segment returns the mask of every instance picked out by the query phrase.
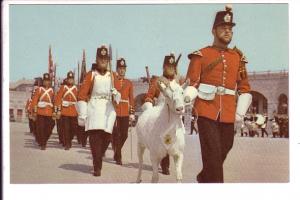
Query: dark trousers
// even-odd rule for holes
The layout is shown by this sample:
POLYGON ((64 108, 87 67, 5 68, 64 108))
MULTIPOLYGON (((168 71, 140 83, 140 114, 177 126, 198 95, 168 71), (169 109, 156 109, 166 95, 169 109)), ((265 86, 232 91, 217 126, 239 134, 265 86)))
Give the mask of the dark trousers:
POLYGON ((87 143, 88 133, 85 131, 85 127, 79 126, 78 127, 78 132, 77 130, 78 135, 76 135, 81 137, 81 138, 80 140, 83 147, 85 147, 87 143))
POLYGON ((113 131, 113 146, 115 154, 114 155, 114 160, 119 161, 123 160, 122 159, 122 152, 121 154, 122 148, 128 137, 129 119, 129 117, 128 116, 124 117, 119 117, 117 116, 115 124, 113 131))
POLYGON ((233 146, 234 134, 234 123, 222 123, 218 121, 211 120, 203 117, 198 117, 198 126, 199 132, 199 136, 201 148, 203 167, 202 171, 198 174, 197 179, 198 182, 209 183, 224 183, 223 172, 223 164, 225 160, 228 153, 233 146))
POLYGON ((265 128, 261 128, 261 133, 263 138, 264 136, 264 132, 268 138, 268 134, 265 128))
POLYGON ((32 130, 31 130, 35 138, 35 141, 38 142, 37 135, 37 130, 36 121, 34 121, 31 119, 30 118, 29 123, 30 125, 32 130))
POLYGON ((195 127, 194 124, 196 123, 193 121, 195 120, 191 121, 190 133, 192 136, 194 130, 195 131, 197 135, 198 133, 198 132, 195 127))
POLYGON ((47 116, 37 115, 37 119, 36 123, 37 127, 37 138, 38 142, 42 147, 46 147, 46 144, 52 133, 53 128, 55 123, 51 116, 47 116))
POLYGON ((162 171, 170 170, 169 169, 170 163, 169 158, 169 154, 168 154, 161 160, 160 165, 162 169, 162 171))
POLYGON ((94 170, 95 172, 100 171, 101 171, 102 167, 102 160, 103 154, 106 150, 105 148, 109 142, 112 135, 102 130, 90 130, 88 131, 89 137, 89 141, 92 154, 94 170))
POLYGON ((72 145, 72 139, 76 133, 78 129, 78 124, 77 117, 65 116, 63 116, 61 117, 63 130, 63 135, 65 147, 70 148, 72 145))
POLYGON ((29 125, 30 133, 33 133, 33 122, 35 122, 31 119, 29 119, 29 125))
POLYGON ((59 143, 63 145, 64 146, 65 146, 64 142, 64 138, 62 137, 64 137, 63 132, 62 128, 63 130, 62 123, 63 125, 62 120, 62 118, 58 119, 56 121, 57 128, 56 126, 57 130, 57 131, 59 139, 59 143))

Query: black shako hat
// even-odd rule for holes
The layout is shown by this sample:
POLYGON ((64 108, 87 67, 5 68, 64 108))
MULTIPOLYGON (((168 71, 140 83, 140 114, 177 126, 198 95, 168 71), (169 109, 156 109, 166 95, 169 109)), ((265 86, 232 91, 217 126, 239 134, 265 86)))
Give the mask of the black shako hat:
POLYGON ((233 17, 232 6, 230 5, 226 5, 225 7, 225 11, 220 11, 216 13, 215 22, 214 20, 213 28, 215 28, 220 25, 226 24, 229 25, 233 26, 237 25, 233 22, 233 17))
POLYGON ((44 73, 43 76, 43 81, 46 80, 50 81, 50 74, 48 73, 44 73))
POLYGON ((109 59, 109 55, 108 48, 106 45, 101 45, 98 49, 97 47, 97 52, 96 56, 99 58, 105 59, 109 59))
POLYGON ((176 64, 175 55, 173 53, 169 53, 171 54, 165 56, 164 60, 163 67, 168 66, 174 66, 174 68, 176 64))
POLYGON ((117 68, 122 67, 127 67, 125 59, 121 57, 121 59, 120 57, 117 61, 117 65, 116 66, 117 68))

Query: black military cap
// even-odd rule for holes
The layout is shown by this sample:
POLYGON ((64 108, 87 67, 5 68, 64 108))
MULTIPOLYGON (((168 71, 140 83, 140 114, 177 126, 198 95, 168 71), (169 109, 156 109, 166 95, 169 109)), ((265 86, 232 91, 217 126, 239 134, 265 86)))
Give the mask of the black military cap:
POLYGON ((37 77, 33 79, 36 80, 34 82, 34 86, 41 86, 42 84, 42 78, 41 77, 37 77))
POLYGON ((122 67, 127 67, 126 62, 124 58, 119 58, 117 61, 117 68, 122 67))
POLYGON ((44 73, 43 76, 43 80, 49 80, 50 82, 50 74, 48 73, 44 73))
POLYGON ((163 66, 175 66, 176 64, 175 55, 172 53, 169 54, 171 55, 167 55, 165 56, 163 66))
POLYGON ((105 58, 109 58, 109 56, 108 47, 105 45, 103 45, 99 48, 97 48, 97 57, 100 58, 104 59, 105 58))
POLYGON ((74 73, 71 71, 70 70, 67 74, 67 79, 72 78, 74 79, 74 73))
POLYGON ((67 78, 66 78, 64 79, 63 80, 62 85, 67 85, 67 78))
POLYGON ((221 11, 217 12, 214 23, 213 28, 215 28, 220 25, 226 24, 229 25, 233 26, 237 25, 233 22, 233 18, 232 7, 231 5, 226 5, 225 7, 225 11, 221 11))

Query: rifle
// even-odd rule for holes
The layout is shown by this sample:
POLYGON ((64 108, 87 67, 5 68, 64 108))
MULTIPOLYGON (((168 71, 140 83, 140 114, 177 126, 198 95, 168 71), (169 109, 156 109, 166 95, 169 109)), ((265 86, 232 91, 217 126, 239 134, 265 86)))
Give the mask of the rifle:
POLYGON ((148 66, 145 67, 146 71, 146 76, 148 84, 150 84, 150 75, 148 66))
POLYGON ((110 43, 109 48, 109 65, 111 77, 111 89, 114 88, 114 80, 112 68, 112 48, 110 43))
POLYGON ((175 67, 177 68, 178 63, 182 55, 183 54, 180 54, 177 59, 175 63, 175 67))

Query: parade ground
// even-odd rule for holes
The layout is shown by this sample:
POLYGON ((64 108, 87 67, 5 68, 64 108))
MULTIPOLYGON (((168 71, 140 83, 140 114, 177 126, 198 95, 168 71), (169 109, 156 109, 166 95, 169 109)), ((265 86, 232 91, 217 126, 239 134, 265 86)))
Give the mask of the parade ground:
MULTIPOLYGON (((13 123, 10 123, 10 183, 15 184, 63 183, 135 183, 138 167, 138 161, 136 151, 136 137, 134 129, 130 130, 128 138, 123 149, 123 166, 116 165, 113 159, 113 152, 110 145, 103 160, 102 175, 99 177, 92 176, 93 169, 91 153, 88 145, 84 148, 77 144, 77 140, 74 137, 72 149, 66 151, 58 142, 58 137, 55 126, 45 151, 40 150, 34 141, 33 135, 29 131, 28 123, 13 123)), ((226 183, 289 183, 289 140, 285 138, 268 138, 255 137, 253 138, 236 135, 233 148, 226 159, 224 166, 224 178, 226 183)), ((202 167, 200 146, 198 135, 189 135, 185 135, 186 143, 183 166, 183 183, 196 183, 195 177, 202 167)), ((151 183, 152 169, 149 157, 149 152, 147 149, 144 155, 144 168, 142 177, 143 183, 151 183)), ((173 160, 171 158, 170 175, 159 174, 159 183, 175 183, 176 181, 173 160)))

